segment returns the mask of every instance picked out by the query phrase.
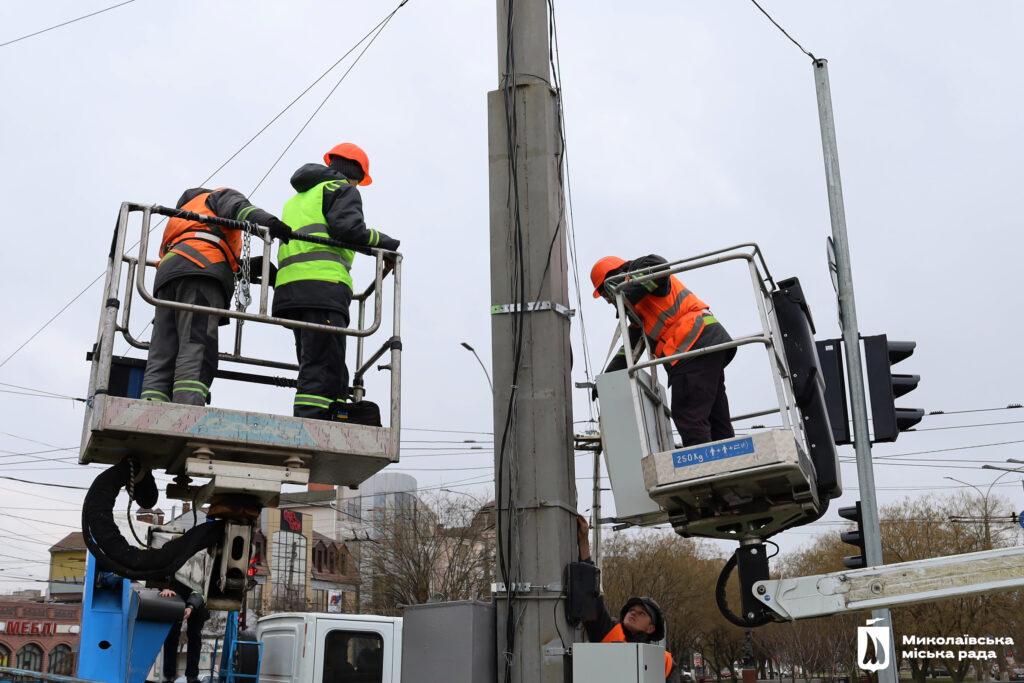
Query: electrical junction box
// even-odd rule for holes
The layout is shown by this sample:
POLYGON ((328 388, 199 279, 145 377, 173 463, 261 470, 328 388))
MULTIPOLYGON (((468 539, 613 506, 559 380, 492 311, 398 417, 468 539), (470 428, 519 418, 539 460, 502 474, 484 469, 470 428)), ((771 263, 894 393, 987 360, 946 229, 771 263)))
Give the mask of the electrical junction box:
POLYGON ((403 611, 402 680, 414 683, 493 683, 496 669, 495 649, 496 635, 496 614, 494 604, 473 600, 406 605, 403 611))
POLYGON ((573 683, 665 683, 665 649, 655 645, 635 643, 577 643, 572 646, 572 656, 573 683))
POLYGON ((641 461, 646 454, 667 451, 674 447, 665 391, 652 373, 643 370, 635 373, 635 381, 631 382, 627 369, 599 375, 596 379, 601 410, 600 419, 603 451, 611 482, 617 519, 635 524, 648 524, 666 521, 665 512, 651 499, 644 481, 641 461))

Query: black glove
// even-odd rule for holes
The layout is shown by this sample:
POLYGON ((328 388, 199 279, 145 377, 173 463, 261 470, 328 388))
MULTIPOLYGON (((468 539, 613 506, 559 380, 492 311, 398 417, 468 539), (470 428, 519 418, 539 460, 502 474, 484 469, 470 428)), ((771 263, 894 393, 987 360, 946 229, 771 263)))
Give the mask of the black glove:
POLYGON ((390 251, 397 251, 401 241, 387 236, 381 236, 380 240, 377 246, 382 249, 390 251))
POLYGON ((596 384, 591 388, 590 397, 591 395, 591 401, 593 402, 598 400, 598 390, 596 384))
POLYGON ((288 225, 279 219, 272 217, 266 221, 266 226, 271 237, 277 239, 283 243, 288 243, 292 235, 292 230, 288 225))
MULTIPOLYGON (((261 284, 262 278, 263 256, 253 256, 248 259, 250 275, 249 283, 256 284, 261 284)), ((272 288, 275 284, 278 267, 271 261, 269 268, 269 283, 272 288)))

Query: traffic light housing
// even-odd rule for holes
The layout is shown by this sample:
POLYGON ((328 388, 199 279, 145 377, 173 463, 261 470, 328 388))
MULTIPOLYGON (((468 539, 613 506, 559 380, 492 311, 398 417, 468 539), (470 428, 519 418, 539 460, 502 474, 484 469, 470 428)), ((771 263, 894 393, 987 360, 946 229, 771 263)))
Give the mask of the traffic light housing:
POLYGON ((896 441, 900 432, 910 429, 924 417, 923 409, 899 408, 893 404, 896 399, 917 388, 920 379, 920 375, 892 374, 891 366, 911 356, 916 348, 916 342, 889 341, 884 334, 864 338, 864 358, 869 388, 873 427, 873 443, 896 441))
POLYGON ((856 524, 856 529, 852 531, 843 531, 840 535, 841 541, 856 546, 861 554, 842 558, 845 568, 852 569, 867 567, 865 544, 862 521, 861 502, 857 501, 854 506, 843 507, 838 509, 839 516, 856 524))
POLYGON ((829 339, 815 342, 823 379, 825 384, 824 397, 835 445, 848 445, 852 443, 852 438, 847 398, 841 339, 829 339))
POLYGON ((771 294, 775 315, 783 340, 783 349, 789 369, 795 402, 800 412, 807 441, 810 459, 814 466, 819 497, 823 502, 841 495, 841 483, 838 457, 825 396, 825 384, 813 335, 814 327, 809 308, 798 279, 790 278, 778 282, 778 289, 771 294))

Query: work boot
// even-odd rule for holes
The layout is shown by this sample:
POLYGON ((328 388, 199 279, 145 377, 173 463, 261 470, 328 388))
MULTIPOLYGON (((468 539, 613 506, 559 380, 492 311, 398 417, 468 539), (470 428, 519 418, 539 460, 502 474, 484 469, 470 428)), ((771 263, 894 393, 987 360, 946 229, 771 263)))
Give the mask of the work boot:
POLYGON ((356 424, 381 427, 380 409, 378 405, 370 401, 364 400, 355 402, 334 402, 331 406, 332 420, 351 424, 356 424))

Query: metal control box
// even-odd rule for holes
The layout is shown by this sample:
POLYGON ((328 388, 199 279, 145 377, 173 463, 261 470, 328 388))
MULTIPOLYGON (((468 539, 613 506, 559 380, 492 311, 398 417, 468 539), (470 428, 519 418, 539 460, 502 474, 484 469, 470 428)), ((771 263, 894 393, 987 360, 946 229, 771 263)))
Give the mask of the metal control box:
POLYGON ((573 672, 572 683, 665 683, 665 649, 655 645, 635 643, 575 643, 573 647, 572 668, 573 672))
POLYGON ((402 680, 417 683, 493 683, 496 669, 495 650, 496 634, 495 609, 493 604, 472 600, 411 605, 404 607, 403 620, 402 680))
POLYGON ((600 416, 603 451, 612 486, 617 519, 634 523, 650 523, 665 520, 665 514, 650 497, 642 475, 640 464, 646 454, 668 450, 673 447, 670 419, 665 410, 667 404, 664 388, 646 372, 637 372, 635 382, 631 382, 627 370, 599 374, 596 380, 601 406, 600 416))

